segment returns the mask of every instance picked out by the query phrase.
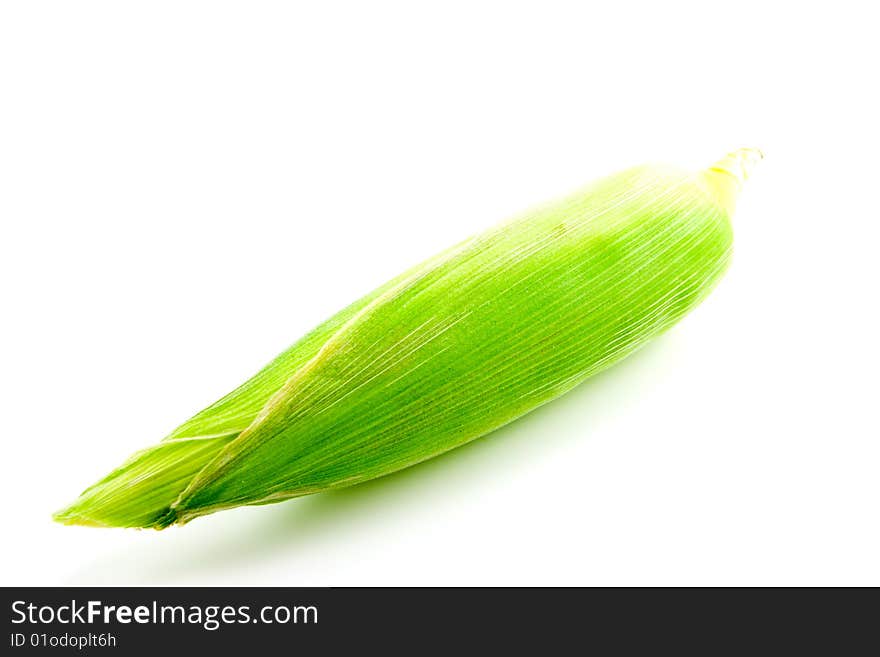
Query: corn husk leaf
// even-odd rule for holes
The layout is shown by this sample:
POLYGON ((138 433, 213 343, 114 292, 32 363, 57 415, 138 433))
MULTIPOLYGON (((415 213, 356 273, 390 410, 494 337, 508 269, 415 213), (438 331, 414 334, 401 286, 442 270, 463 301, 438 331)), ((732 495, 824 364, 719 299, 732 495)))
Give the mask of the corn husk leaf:
POLYGON ((224 508, 274 502, 365 481, 418 463, 484 435, 551 400, 629 354, 670 327, 710 292, 729 263, 732 245, 730 217, 748 167, 758 154, 745 148, 701 173, 654 165, 634 168, 603 179, 571 196, 477 235, 402 274, 320 325, 239 388, 181 425, 161 443, 136 454, 55 517, 70 524, 160 528, 224 508))

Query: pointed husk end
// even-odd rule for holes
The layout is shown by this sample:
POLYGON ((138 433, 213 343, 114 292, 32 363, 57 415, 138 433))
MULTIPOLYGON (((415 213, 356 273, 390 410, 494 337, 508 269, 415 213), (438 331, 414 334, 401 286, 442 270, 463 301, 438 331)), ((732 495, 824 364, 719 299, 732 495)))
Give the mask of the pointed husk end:
POLYGON ((720 206, 726 211, 729 217, 733 215, 738 197, 744 183, 750 176, 755 167, 764 157, 763 151, 756 148, 742 148, 729 153, 703 172, 704 177, 711 192, 720 206))
POLYGON ((209 438, 196 438, 165 441, 138 453, 106 477, 86 490, 70 506, 53 514, 53 519, 62 524, 95 527, 118 527, 162 529, 180 521, 174 504, 181 493, 205 465, 216 456, 234 435, 209 438))

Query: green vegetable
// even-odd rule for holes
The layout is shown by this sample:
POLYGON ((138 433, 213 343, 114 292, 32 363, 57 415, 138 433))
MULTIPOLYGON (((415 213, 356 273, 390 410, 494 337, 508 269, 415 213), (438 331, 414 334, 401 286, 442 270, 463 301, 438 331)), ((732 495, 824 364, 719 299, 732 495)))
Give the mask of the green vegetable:
POLYGON ((486 434, 562 394, 595 373, 620 360, 675 323, 709 293, 729 264, 732 242, 730 218, 748 167, 761 154, 744 148, 702 172, 688 172, 665 166, 640 166, 597 181, 580 192, 476 236, 419 265, 328 319, 236 390, 184 423, 162 442, 136 454, 54 517, 63 524, 161 528, 225 508, 274 502, 362 482, 416 464, 486 434))

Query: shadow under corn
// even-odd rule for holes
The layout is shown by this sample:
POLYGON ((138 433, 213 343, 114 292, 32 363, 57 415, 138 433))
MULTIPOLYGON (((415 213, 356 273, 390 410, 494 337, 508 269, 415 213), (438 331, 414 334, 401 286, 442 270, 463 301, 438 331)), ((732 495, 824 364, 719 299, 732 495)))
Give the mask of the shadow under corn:
POLYGON ((104 555, 73 573, 64 584, 78 585, 211 583, 227 584, 226 577, 254 584, 272 584, 257 576, 248 579, 250 570, 283 553, 295 560, 298 554, 321 546, 326 540, 351 541, 363 533, 365 524, 375 514, 430 512, 430 502, 441 490, 479 489, 499 473, 523 473, 526 464, 546 450, 563 449, 569 440, 589 440, 593 428, 635 402, 641 392, 658 383, 671 365, 668 356, 669 337, 660 338, 610 369, 598 374, 567 394, 488 435, 428 461, 390 475, 355 486, 265 506, 241 508, 197 519, 184 527, 173 527, 161 532, 75 528, 79 531, 127 531, 132 537, 126 548, 104 555))

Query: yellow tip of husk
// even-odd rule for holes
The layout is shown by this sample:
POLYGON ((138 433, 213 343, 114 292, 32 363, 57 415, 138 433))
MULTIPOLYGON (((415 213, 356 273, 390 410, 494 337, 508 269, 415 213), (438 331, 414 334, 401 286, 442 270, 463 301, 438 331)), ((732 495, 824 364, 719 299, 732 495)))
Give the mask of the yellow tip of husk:
POLYGON ((736 201, 744 183, 750 176, 757 163, 764 158, 763 152, 756 148, 742 148, 728 154, 707 169, 704 174, 708 184, 717 201, 727 211, 728 216, 732 216, 736 205, 736 201))
POLYGON ((728 154, 709 168, 710 170, 728 174, 737 179, 741 185, 748 179, 756 164, 764 158, 764 154, 760 149, 754 148, 742 148, 728 154))

